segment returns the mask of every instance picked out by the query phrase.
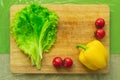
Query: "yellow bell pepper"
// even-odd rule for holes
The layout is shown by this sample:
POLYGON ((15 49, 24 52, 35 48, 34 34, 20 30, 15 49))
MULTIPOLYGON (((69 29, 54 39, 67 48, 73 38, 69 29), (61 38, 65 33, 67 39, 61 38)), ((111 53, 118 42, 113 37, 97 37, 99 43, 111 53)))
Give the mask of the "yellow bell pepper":
POLYGON ((100 41, 96 40, 93 41, 89 43, 85 46, 86 45, 80 45, 82 44, 77 45, 78 48, 82 48, 82 52, 81 50, 79 57, 80 62, 88 68, 92 70, 95 70, 103 68, 107 65, 108 59, 108 53, 106 49, 100 41))

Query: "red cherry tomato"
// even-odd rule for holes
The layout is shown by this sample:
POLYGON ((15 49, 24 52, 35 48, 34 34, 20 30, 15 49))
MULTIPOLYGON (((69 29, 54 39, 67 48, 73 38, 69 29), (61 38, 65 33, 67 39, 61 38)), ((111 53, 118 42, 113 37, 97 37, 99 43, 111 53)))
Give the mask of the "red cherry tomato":
POLYGON ((105 24, 105 20, 102 18, 98 18, 95 22, 96 27, 99 28, 103 28, 105 24))
POLYGON ((60 57, 55 57, 52 62, 55 67, 61 67, 63 63, 62 58, 60 57))
POLYGON ((95 37, 98 39, 102 39, 105 35, 105 33, 104 29, 97 29, 95 32, 95 37))
POLYGON ((67 68, 70 68, 72 66, 73 62, 71 58, 67 57, 63 60, 63 66, 67 68))

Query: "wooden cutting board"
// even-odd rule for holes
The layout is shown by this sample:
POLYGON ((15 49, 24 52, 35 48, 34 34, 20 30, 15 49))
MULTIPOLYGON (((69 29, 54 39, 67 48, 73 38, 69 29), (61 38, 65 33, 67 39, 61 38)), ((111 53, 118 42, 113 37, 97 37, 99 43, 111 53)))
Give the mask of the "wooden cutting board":
MULTIPOLYGON (((95 32, 96 28, 94 24, 95 20, 100 17, 104 18, 106 22, 104 29, 106 32, 106 33, 105 37, 100 41, 104 44, 108 51, 109 53, 110 47, 110 39, 109 26, 110 14, 109 7, 106 5, 49 5, 46 4, 42 5, 54 11, 58 14, 59 18, 59 23, 57 29, 57 39, 54 45, 51 49, 50 52, 43 55, 42 65, 41 70, 37 70, 35 66, 32 66, 30 61, 29 57, 24 54, 23 53, 17 46, 15 41, 11 35, 10 38, 10 68, 13 73, 43 73, 54 74, 52 73, 61 74, 59 73, 66 74, 76 74, 95 73, 107 73, 109 70, 109 61, 106 68, 96 71, 91 71, 81 64, 78 59, 78 56, 80 52, 81 51, 77 49, 76 46, 79 43, 86 44, 91 41, 95 39, 94 34, 94 30, 95 32), (53 67, 52 62, 52 61, 55 56, 60 56, 63 58, 67 57, 71 57, 73 60, 73 65, 71 68, 67 69, 62 67, 63 68, 57 68, 53 67)), ((11 7, 10 12, 10 22, 11 22, 15 13, 27 5, 15 5, 11 7)))

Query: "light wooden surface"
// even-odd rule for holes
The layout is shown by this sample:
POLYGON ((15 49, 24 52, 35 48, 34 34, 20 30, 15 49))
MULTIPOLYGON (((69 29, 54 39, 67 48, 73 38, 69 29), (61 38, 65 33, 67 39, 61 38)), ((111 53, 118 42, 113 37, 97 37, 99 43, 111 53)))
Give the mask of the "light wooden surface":
MULTIPOLYGON (((86 44, 91 41, 95 39, 94 36, 94 32, 96 29, 94 23, 97 18, 101 17, 105 19, 106 23, 105 27, 106 35, 101 41, 104 44, 108 51, 109 52, 110 43, 109 38, 109 7, 105 5, 61 5, 43 5, 54 11, 58 14, 59 18, 59 24, 57 28, 57 39, 54 46, 51 48, 50 52, 43 55, 42 65, 41 70, 37 70, 36 67, 33 67, 30 62, 29 58, 20 51, 17 46, 13 38, 11 36, 10 39, 10 67, 12 72, 15 73, 46 73, 51 74, 56 73, 61 74, 59 73, 69 74, 73 74, 97 73, 107 73, 109 70, 109 63, 108 66, 106 68, 94 72, 89 70, 82 65, 78 60, 78 56, 80 51, 77 49, 76 48, 76 44, 81 43, 86 44), (74 63, 72 67, 73 68, 68 69, 62 68, 56 69, 52 64, 52 59, 56 56, 60 56, 63 58, 67 57, 71 57, 72 58, 74 63)), ((10 13, 10 19, 12 22, 13 16, 18 10, 19 10, 25 6, 23 5, 14 5, 16 6, 12 6, 10 13)))
POLYGON ((106 74, 87 74, 83 75, 77 74, 66 74, 68 75, 62 74, 57 75, 59 74, 15 74, 11 73, 10 69, 9 65, 10 66, 9 56, 10 57, 9 53, 6 54, 0 54, 0 80, 120 80, 120 75, 119 77, 120 73, 120 53, 113 53, 109 56, 111 57, 110 60, 110 72, 106 74))

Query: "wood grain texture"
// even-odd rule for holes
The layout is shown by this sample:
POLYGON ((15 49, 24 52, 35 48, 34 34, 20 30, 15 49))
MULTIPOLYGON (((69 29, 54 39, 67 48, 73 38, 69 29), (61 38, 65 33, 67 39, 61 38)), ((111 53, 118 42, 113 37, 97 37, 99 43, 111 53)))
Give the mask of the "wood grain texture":
MULTIPOLYGON (((58 14, 59 18, 59 23, 57 27, 57 39, 55 43, 51 49, 49 53, 45 53, 43 56, 42 65, 41 70, 37 70, 35 66, 32 66, 30 60, 28 56, 24 54, 23 53, 17 46, 15 41, 11 35, 10 38, 10 67, 12 72, 15 73, 39 73, 46 74, 44 73, 51 74, 76 74, 95 73, 107 73, 109 70, 109 61, 107 67, 101 70, 95 71, 91 71, 89 70, 79 62, 78 57, 80 50, 76 49, 76 45, 79 43, 86 44, 91 41, 95 39, 94 35, 94 31, 96 30, 94 23, 97 18, 101 17, 105 19, 106 23, 105 27, 104 28, 106 32, 106 34, 104 38, 100 41, 104 44, 108 51, 109 53, 110 47, 110 40, 109 34, 110 36, 109 27, 109 19, 110 15, 109 11, 109 7, 105 5, 49 5, 46 4, 42 5, 54 11, 58 14), (56 56, 60 56, 63 58, 67 57, 71 57, 72 58, 74 63, 72 67, 73 68, 68 69, 62 68, 56 69, 52 64, 52 59, 56 56)), ((15 5, 11 7, 10 14, 10 24, 15 14, 18 10, 19 10, 26 6, 27 5, 15 5)))

